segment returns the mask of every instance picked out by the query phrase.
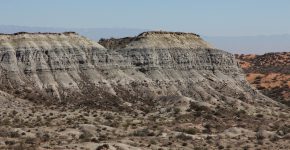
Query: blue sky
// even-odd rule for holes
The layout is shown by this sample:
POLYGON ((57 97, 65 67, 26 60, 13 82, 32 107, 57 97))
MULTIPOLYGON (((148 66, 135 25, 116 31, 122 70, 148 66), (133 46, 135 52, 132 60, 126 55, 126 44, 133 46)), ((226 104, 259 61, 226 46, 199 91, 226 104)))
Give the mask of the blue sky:
POLYGON ((290 34, 290 0, 142 0, 74 0, 2 0, 0 7, 0 25, 7 25, 31 26, 52 27, 68 27, 91 28, 135 28, 144 29, 195 32, 199 34, 211 36, 228 36, 257 35, 290 34))

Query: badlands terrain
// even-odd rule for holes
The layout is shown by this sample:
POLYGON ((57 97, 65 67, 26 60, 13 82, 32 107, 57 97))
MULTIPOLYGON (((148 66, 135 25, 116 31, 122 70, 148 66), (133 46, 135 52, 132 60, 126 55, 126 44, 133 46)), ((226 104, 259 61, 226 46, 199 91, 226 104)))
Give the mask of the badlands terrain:
POLYGON ((255 87, 267 96, 273 99, 290 106, 290 52, 279 52, 274 53, 269 53, 262 55, 236 55, 236 58, 240 60, 240 64, 246 75, 246 79, 255 87))
POLYGON ((0 41, 0 149, 53 149, 126 150, 133 149, 137 150, 150 149, 157 150, 178 149, 183 150, 224 149, 290 149, 290 111, 288 106, 264 95, 246 81, 246 77, 234 55, 224 51, 216 49, 202 39, 199 35, 191 33, 151 31, 142 33, 137 36, 118 39, 101 39, 98 43, 90 40, 73 32, 57 33, 28 33, 0 34, 0 41))

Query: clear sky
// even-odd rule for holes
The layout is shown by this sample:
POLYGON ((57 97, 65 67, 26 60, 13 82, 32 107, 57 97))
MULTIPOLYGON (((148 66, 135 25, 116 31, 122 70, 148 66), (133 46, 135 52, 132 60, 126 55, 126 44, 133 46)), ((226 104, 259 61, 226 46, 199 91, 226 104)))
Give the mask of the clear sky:
POLYGON ((1 0, 0 9, 0 25, 7 25, 31 26, 52 27, 68 27, 91 28, 136 28, 143 29, 180 31, 195 32, 199 34, 211 36, 229 36, 254 35, 290 34, 290 0, 1 0))

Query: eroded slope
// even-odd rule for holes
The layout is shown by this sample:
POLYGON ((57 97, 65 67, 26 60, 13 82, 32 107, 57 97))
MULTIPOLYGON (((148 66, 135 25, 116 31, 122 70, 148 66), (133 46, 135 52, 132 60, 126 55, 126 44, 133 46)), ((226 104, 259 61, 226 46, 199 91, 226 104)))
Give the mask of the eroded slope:
POLYGON ((1 122, 2 128, 0 128, 1 148, 21 148, 72 149, 95 149, 100 146, 104 148, 117 149, 182 149, 207 148, 211 149, 224 148, 234 149, 238 147, 245 148, 259 148, 286 149, 290 147, 286 142, 289 137, 289 111, 286 106, 276 102, 263 95, 251 87, 246 80, 233 55, 224 51, 212 48, 196 34, 175 32, 146 32, 132 38, 102 40, 101 42, 106 48, 95 42, 89 40, 74 33, 52 34, 44 33, 21 33, 13 35, 0 35, 1 81, 1 90, 5 91, 1 101, 6 104, 11 102, 11 107, 1 107, 1 122), (27 104, 25 99, 30 99, 27 104))

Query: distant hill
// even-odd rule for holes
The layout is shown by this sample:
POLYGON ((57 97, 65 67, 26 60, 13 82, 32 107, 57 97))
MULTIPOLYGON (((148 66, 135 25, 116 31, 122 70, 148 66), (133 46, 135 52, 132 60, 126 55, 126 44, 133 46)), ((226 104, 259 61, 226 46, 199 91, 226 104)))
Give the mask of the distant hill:
POLYGON ((233 53, 242 54, 254 53, 257 54, 263 54, 269 52, 281 52, 285 51, 290 52, 290 34, 285 34, 281 35, 275 35, 247 36, 237 36, 229 37, 215 36, 217 37, 205 36, 204 38, 211 43, 217 48, 229 51, 233 53))
MULTIPOLYGON (((232 53, 241 54, 249 53, 262 54, 268 52, 275 52, 290 51, 290 34, 285 34, 283 35, 256 36, 235 36, 231 37, 215 36, 202 36, 205 40, 212 44, 214 47, 225 50, 232 53)), ((74 31, 93 40, 97 41, 102 38, 112 38, 110 37, 118 38, 137 35, 142 32, 150 30, 151 29, 144 29, 122 28, 65 28, 43 27, 32 27, 22 26, 4 25, 0 25, 0 33, 12 33, 25 31, 26 32, 59 32, 74 31)))

